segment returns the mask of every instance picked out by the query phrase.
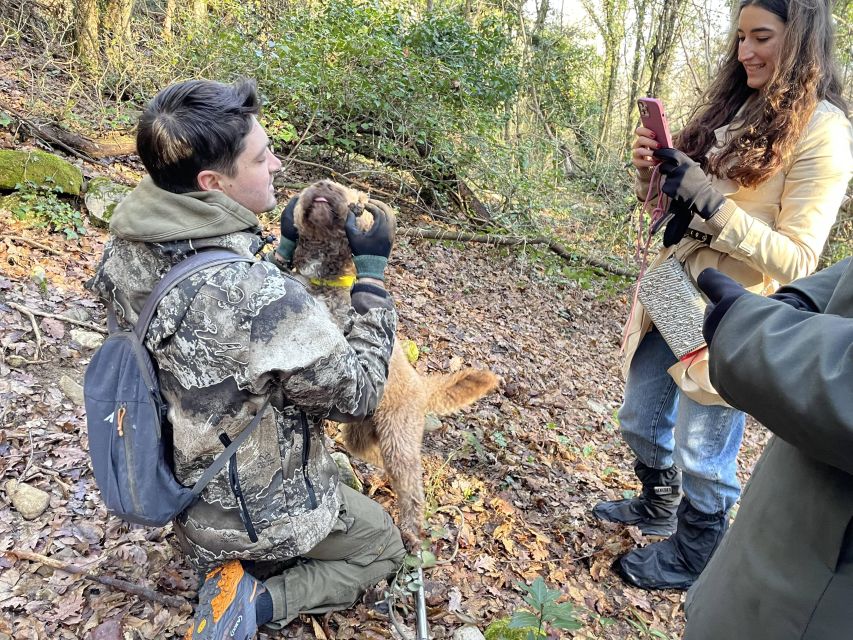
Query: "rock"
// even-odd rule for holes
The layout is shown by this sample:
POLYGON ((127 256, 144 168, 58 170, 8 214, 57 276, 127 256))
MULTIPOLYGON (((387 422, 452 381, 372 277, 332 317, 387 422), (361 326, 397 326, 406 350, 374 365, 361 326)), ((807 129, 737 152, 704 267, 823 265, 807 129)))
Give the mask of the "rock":
POLYGON ((84 406, 84 395, 82 385, 66 375, 62 375, 59 381, 58 385, 60 389, 65 395, 68 398, 78 406, 84 406))
POLYGON ((78 307, 74 307, 65 311, 62 315, 72 319, 84 322, 92 321, 92 317, 90 313, 84 309, 78 307))
POLYGON ((4 486, 6 493, 16 510, 27 520, 31 520, 41 515, 46 509, 49 503, 50 496, 48 493, 24 483, 19 483, 14 480, 8 480, 4 486))
POLYGON ((106 178, 98 177, 91 179, 88 183, 84 201, 91 220, 96 226, 107 228, 115 207, 132 189, 126 186, 113 182, 106 178))
POLYGON ((453 640, 486 640, 478 628, 471 626, 463 626, 455 631, 453 634, 453 640))
POLYGON ((427 433, 432 432, 438 429, 442 426, 442 422, 440 418, 433 414, 426 414, 424 418, 424 432, 427 433))
POLYGON ((363 492, 363 482, 357 477, 349 459, 345 453, 341 452, 332 452, 331 456, 338 467, 339 471, 339 478, 342 483, 359 492, 363 492))
POLYGON ((90 349, 96 349, 104 342, 104 335, 95 332, 76 329, 72 329, 70 333, 73 340, 82 347, 90 349))
POLYGON ((28 361, 24 358, 20 356, 12 354, 5 357, 5 363, 9 366, 19 368, 27 365, 28 361))
POLYGON ((59 157, 42 151, 34 150, 23 151, 13 150, 0 150, 0 189, 14 190, 17 185, 31 182, 38 186, 50 189, 57 188, 63 193, 74 195, 80 195, 83 182, 82 172, 79 168, 59 157))

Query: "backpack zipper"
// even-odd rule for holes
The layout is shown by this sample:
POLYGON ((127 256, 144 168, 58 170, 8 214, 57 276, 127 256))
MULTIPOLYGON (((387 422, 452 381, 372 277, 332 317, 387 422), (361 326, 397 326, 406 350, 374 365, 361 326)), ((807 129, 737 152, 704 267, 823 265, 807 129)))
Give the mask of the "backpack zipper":
POLYGON ((135 512, 139 514, 144 513, 139 502, 135 480, 135 460, 131 437, 124 437, 124 419, 127 414, 127 403, 121 402, 116 412, 116 429, 118 436, 123 439, 126 467, 127 471, 126 475, 132 504, 135 512))
POLYGON ((310 432, 307 418, 304 411, 300 411, 300 418, 303 434, 303 445, 302 468, 302 472, 308 495, 309 503, 312 509, 316 509, 318 505, 315 492, 309 477, 308 470, 308 465, 310 450, 310 432))
MULTIPOLYGON (((255 543, 259 540, 250 516, 245 498, 240 483, 237 468, 236 452, 229 458, 228 476, 229 484, 238 504, 238 511, 242 522, 251 542, 255 543)), ((218 436, 225 447, 230 446, 231 441, 227 434, 223 433, 218 436)))

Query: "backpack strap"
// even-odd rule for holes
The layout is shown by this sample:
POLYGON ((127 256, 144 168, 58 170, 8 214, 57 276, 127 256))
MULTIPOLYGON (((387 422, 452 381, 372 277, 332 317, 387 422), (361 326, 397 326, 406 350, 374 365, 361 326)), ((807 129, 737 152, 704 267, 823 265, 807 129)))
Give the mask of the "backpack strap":
POLYGON ((252 420, 230 444, 225 450, 218 455, 214 461, 205 471, 193 487, 191 491, 195 496, 199 496, 204 488, 221 469, 227 464, 229 459, 254 430, 258 425, 270 401, 268 397, 252 420))
POLYGON ((212 249, 201 251, 178 262, 162 277, 146 300, 141 310, 134 330, 142 344, 155 311, 159 303, 173 287, 183 280, 202 270, 212 266, 236 262, 256 262, 253 258, 245 257, 225 249, 212 249))
MULTIPOLYGON (((256 262, 253 258, 245 257, 225 249, 210 249, 201 251, 175 264, 160 280, 146 300, 140 313, 134 331, 142 344, 155 311, 159 303, 172 288, 183 280, 208 267, 236 262, 256 262)), ((211 464, 192 488, 193 495, 198 496, 215 475, 226 465, 229 459, 260 423, 262 417, 270 401, 268 397, 250 423, 211 464)), ((112 311, 111 306, 107 311, 112 311)))

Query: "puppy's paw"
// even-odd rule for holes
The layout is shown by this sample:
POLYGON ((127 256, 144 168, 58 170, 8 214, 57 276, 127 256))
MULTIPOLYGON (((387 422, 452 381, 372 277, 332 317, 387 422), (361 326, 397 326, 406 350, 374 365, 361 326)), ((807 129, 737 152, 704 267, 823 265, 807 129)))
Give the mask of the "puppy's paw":
POLYGON ((423 532, 420 528, 414 529, 412 527, 401 527, 401 535, 403 543, 408 553, 416 556, 422 547, 423 532))

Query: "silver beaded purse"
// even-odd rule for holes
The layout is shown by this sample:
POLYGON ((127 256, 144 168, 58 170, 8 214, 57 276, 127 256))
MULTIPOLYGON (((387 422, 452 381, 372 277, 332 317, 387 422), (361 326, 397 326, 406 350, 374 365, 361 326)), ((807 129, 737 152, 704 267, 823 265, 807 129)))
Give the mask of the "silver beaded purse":
POLYGON ((645 273, 638 285, 637 297, 675 356, 680 359, 705 346, 702 328, 706 303, 698 290, 675 257, 671 256, 645 273))

